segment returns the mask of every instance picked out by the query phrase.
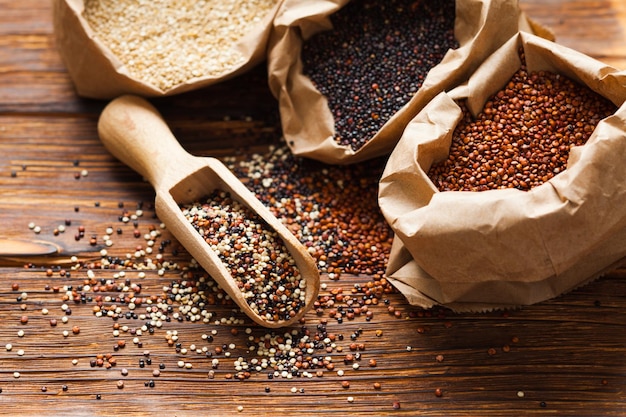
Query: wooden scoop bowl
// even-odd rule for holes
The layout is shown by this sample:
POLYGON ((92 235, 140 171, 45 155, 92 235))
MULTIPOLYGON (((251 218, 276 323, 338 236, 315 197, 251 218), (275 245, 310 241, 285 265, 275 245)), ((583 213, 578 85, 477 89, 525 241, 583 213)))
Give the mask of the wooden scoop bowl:
POLYGON ((215 158, 192 156, 182 148, 156 109, 143 98, 127 95, 115 99, 105 107, 98 122, 98 133, 105 147, 117 158, 143 176, 156 189, 155 207, 158 217, 184 247, 250 318, 260 325, 271 328, 283 327, 297 322, 313 304, 317 297, 319 289, 319 274, 314 259, 295 237, 254 195, 228 168, 215 158), (306 283, 304 306, 289 320, 270 320, 260 316, 250 307, 229 270, 184 216, 179 204, 191 203, 209 195, 214 189, 230 192, 231 197, 258 214, 282 239, 306 283))

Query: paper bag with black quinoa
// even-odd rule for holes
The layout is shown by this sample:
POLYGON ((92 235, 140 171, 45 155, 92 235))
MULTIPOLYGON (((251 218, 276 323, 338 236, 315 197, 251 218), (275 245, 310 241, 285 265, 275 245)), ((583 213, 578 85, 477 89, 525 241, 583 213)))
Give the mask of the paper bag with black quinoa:
POLYGON ((573 50, 522 31, 513 37, 489 58, 458 87, 438 95, 411 121, 390 157, 380 182, 379 205, 395 234, 387 275, 411 303, 425 307, 444 305, 458 311, 476 311, 533 304, 559 295, 585 283, 620 264, 626 255, 626 113, 626 74, 573 50))
POLYGON ((212 0, 201 2, 190 0, 176 2, 156 0, 139 4, 125 0, 53 0, 53 20, 56 39, 61 55, 79 95, 90 98, 107 99, 124 94, 134 94, 146 97, 157 97, 177 94, 207 86, 238 75, 264 60, 272 21, 282 0, 262 0, 251 3, 239 0, 212 0))
POLYGON ((293 153, 331 163, 351 163, 389 154, 399 139, 406 124, 438 93, 460 82, 459 77, 499 47, 521 27, 531 31, 537 30, 550 37, 549 32, 530 22, 519 9, 517 0, 352 0, 328 0, 322 1, 300 0, 286 0, 277 14, 269 43, 268 66, 270 89, 279 102, 283 134, 293 153))

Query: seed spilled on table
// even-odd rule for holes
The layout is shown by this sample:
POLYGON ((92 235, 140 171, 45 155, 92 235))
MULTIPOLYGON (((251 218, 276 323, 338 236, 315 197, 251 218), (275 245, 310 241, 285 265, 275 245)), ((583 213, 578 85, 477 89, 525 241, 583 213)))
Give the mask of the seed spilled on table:
POLYGON ((230 197, 228 193, 221 191, 216 191, 203 202, 180 206, 184 215, 228 268, 247 302, 256 314, 268 321, 288 320, 296 315, 305 304, 306 282, 301 276, 294 259, 290 255, 281 238, 257 215, 249 209, 230 197))
MULTIPOLYGON (((131 235, 124 234, 131 247, 125 248, 113 245, 110 252, 98 252, 100 259, 84 261, 72 257, 73 267, 64 269, 56 266, 42 268, 41 275, 47 279, 46 292, 53 296, 68 320, 82 319, 86 313, 111 323, 100 328, 97 323, 83 321, 71 323, 65 339, 60 342, 71 348, 74 340, 86 340, 98 331, 109 338, 112 351, 119 351, 119 366, 128 366, 127 358, 132 355, 144 365, 131 369, 134 377, 143 378, 146 389, 164 389, 174 372, 182 380, 192 381, 195 370, 201 371, 207 384, 225 379, 240 381, 252 378, 281 379, 298 379, 304 385, 308 379, 321 378, 330 373, 349 381, 354 373, 365 372, 371 367, 386 367, 385 361, 376 359, 377 349, 367 350, 361 335, 377 330, 356 324, 368 322, 380 300, 380 312, 390 307, 386 295, 394 290, 383 276, 392 236, 375 204, 376 181, 383 167, 372 163, 348 168, 327 167, 316 163, 312 165, 289 154, 286 148, 274 149, 269 157, 246 158, 239 171, 275 212, 310 249, 319 265, 337 281, 343 273, 367 274, 362 283, 342 289, 339 282, 328 282, 316 303, 316 312, 297 326, 280 331, 245 327, 246 319, 227 296, 193 260, 179 265, 169 257, 168 248, 177 256, 157 226, 150 224, 145 234, 142 215, 131 215, 124 210, 118 219, 120 227, 140 230, 138 245, 131 235), (207 326, 202 337, 190 340, 189 326, 207 326), (158 339, 172 352, 159 358, 163 351, 155 344, 158 339), (336 360, 337 355, 343 356, 349 348, 351 359, 346 363, 336 360), (145 342, 155 354, 149 354, 141 346, 145 342), (167 368, 158 364, 160 360, 170 361, 167 368), (68 303, 76 310, 73 316, 68 303)), ((117 362, 112 355, 92 352, 94 364, 87 372, 105 372, 117 362)), ((128 368, 123 368, 109 380, 114 388, 120 377, 128 376, 128 368)), ((102 229, 111 239, 112 226, 107 222, 102 229)), ((127 381, 118 396, 129 390, 132 379, 127 381)), ((382 390, 379 382, 369 389, 382 390)), ((304 393, 305 386, 296 388, 296 393, 304 393)), ((104 240, 94 233, 98 244, 104 240)), ((59 319, 58 327, 68 321, 59 319)), ((280 392, 280 384, 271 392, 280 392)), ((380 340, 387 335, 376 333, 380 340)), ((79 366, 76 358, 71 364, 79 366)))
POLYGON ((294 156, 284 144, 273 147, 266 153, 250 155, 239 161, 230 158, 224 162, 298 239, 316 260, 320 271, 327 274, 331 280, 338 279, 342 273, 373 275, 378 284, 367 283, 362 287, 381 293, 389 289, 383 278, 393 238, 393 234, 377 206, 377 183, 384 167, 384 160, 378 159, 362 164, 352 164, 350 168, 333 166, 294 156))
POLYGON ((458 47, 454 36, 455 0, 422 1, 408 0, 364 0, 351 2, 330 17, 334 28, 330 31, 319 33, 304 43, 302 51, 303 71, 312 81, 320 93, 326 97, 335 125, 335 140, 342 145, 350 145, 355 152, 364 146, 385 123, 412 98, 421 86, 429 70, 439 63, 448 49, 458 47))

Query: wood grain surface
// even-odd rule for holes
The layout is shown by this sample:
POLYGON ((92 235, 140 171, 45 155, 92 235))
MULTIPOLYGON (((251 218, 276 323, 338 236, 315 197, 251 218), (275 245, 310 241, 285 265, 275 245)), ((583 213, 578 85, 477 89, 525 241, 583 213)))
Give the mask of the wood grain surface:
MULTIPOLYGON (((331 360, 335 367, 309 369, 313 376, 268 378, 268 371, 252 371, 249 378, 239 381, 234 361, 241 356, 250 361, 256 356, 249 346, 263 339, 269 331, 254 325, 227 303, 211 305, 210 323, 193 322, 169 312, 170 320, 152 329, 140 315, 172 294, 171 286, 203 276, 199 270, 193 279, 165 267, 145 270, 95 269, 92 277, 85 268, 73 269, 72 255, 85 264, 100 261, 102 249, 112 258, 159 262, 156 253, 135 257, 137 246, 148 247, 143 235, 158 230, 157 244, 171 240, 163 252, 163 261, 188 265, 190 258, 153 214, 154 191, 141 177, 113 158, 100 143, 96 130, 97 119, 106 102, 78 98, 57 52, 52 28, 50 2, 38 0, 0 0, 0 238, 39 240, 54 244, 60 251, 52 256, 0 256, 0 415, 66 416, 93 415, 225 416, 230 415, 499 416, 544 415, 575 416, 617 416, 626 414, 626 270, 619 269, 584 287, 550 301, 512 311, 477 314, 455 314, 442 309, 424 311, 409 305, 399 293, 382 294, 369 321, 362 314, 340 323, 312 310, 303 325, 285 331, 307 331, 316 336, 327 319, 326 331, 337 336, 333 345, 310 354, 321 362, 331 360), (97 316, 98 296, 107 298, 102 307, 120 306, 122 317, 97 316), (119 216, 135 213, 140 206, 143 215, 124 223, 119 216), (114 245, 106 247, 103 238, 110 226, 114 245), (143 298, 134 311, 127 305, 132 296, 143 298), (168 345, 167 333, 178 332, 178 342, 168 345), (74 238, 81 225, 86 232, 82 240, 74 238), (346 353, 361 355, 352 361, 345 361, 346 353), (28 224, 42 228, 38 234, 28 224), (55 234, 61 224, 67 230, 55 234)), ((280 136, 276 103, 267 88, 264 68, 259 68, 235 80, 176 97, 152 100, 187 151, 199 155, 243 155, 277 143, 280 136)), ((520 7, 538 22, 552 28, 559 42, 620 68, 626 68, 625 6, 621 0, 520 0, 520 7)), ((322 296, 341 291, 357 298, 374 276, 343 274, 337 281, 324 274, 322 296)))

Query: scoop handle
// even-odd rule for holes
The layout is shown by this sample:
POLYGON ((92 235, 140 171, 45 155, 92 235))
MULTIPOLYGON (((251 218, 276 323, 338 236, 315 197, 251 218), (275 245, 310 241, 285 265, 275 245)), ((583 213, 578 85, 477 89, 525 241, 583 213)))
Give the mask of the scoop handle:
POLYGON ((131 95, 123 95, 111 101, 103 110, 98 121, 98 133, 103 144, 111 154, 140 174, 157 190, 161 189, 166 190, 200 167, 198 160, 184 150, 175 137, 156 108, 146 100, 140 97, 131 95))

